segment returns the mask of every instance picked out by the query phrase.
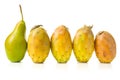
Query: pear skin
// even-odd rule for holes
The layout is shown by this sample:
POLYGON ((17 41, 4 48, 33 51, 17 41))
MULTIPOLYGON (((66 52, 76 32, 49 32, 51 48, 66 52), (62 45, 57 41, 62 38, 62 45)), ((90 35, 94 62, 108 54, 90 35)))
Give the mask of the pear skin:
POLYGON ((54 57, 57 61, 59 63, 66 63, 69 59, 71 55, 72 47, 72 42, 70 34, 67 28, 63 25, 62 25, 58 27, 57 27, 55 31, 52 35, 51 40, 51 50, 54 57))
POLYGON ((25 35, 26 27, 25 23, 23 19, 22 10, 20 5, 21 16, 22 14, 22 20, 19 21, 16 25, 14 29, 10 35, 6 38, 5 43, 5 49, 7 57, 11 62, 20 62, 24 57, 27 47, 27 43, 25 39, 25 35))
POLYGON ((78 62, 87 63, 91 57, 93 53, 94 49, 94 36, 92 30, 91 31, 92 26, 88 26, 84 25, 85 26, 81 28, 77 31, 73 40, 73 51, 76 58, 78 62))

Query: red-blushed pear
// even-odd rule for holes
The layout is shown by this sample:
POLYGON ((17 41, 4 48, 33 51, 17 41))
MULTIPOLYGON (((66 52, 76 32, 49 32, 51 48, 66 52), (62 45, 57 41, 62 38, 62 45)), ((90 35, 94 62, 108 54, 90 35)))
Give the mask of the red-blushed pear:
POLYGON ((105 31, 101 31, 96 35, 95 42, 95 49, 96 55, 98 59, 101 63, 108 63, 112 62, 113 58, 114 59, 116 55, 116 43, 113 37, 109 32, 105 31))
POLYGON ((54 57, 57 61, 59 63, 66 63, 69 59, 71 55, 72 49, 72 42, 70 34, 67 28, 63 25, 60 25, 62 26, 57 27, 55 31, 52 35, 51 40, 51 50, 54 57))

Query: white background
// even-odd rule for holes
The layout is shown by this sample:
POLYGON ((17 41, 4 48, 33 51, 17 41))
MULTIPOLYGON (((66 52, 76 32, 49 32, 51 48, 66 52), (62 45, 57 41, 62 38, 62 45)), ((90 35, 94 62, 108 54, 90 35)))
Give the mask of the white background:
POLYGON ((0 80, 119 80, 120 78, 120 57, 119 53, 120 47, 120 29, 119 31, 120 23, 120 4, 119 0, 0 0, 0 80), (67 64, 58 64, 52 55, 51 51, 48 57, 44 63, 42 64, 37 64, 33 63, 29 56, 27 52, 24 58, 21 62, 22 63, 12 63, 7 59, 4 47, 4 42, 6 38, 14 28, 16 24, 21 18, 19 7, 19 4, 21 4, 23 9, 24 21, 25 19, 27 29, 26 30, 26 41, 28 38, 28 36, 31 28, 36 25, 41 24, 42 24, 48 33, 50 38, 53 32, 54 32, 55 28, 62 24, 69 28, 70 33, 73 39, 74 36, 77 30, 77 29, 81 28, 84 24, 89 25, 93 25, 92 32, 93 30, 94 36, 95 35, 100 31, 104 30, 110 32, 114 37, 116 41, 117 49, 117 53, 116 57, 111 64, 101 64, 96 57, 94 52, 88 63, 78 63, 75 58, 73 52, 70 59, 67 64))

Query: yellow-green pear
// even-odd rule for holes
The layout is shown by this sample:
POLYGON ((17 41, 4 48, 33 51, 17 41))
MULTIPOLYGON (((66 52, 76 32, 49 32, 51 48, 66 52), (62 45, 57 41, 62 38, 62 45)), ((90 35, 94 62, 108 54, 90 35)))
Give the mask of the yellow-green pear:
POLYGON ((22 20, 19 21, 16 25, 14 29, 9 35, 6 39, 5 42, 5 48, 6 54, 8 58, 11 62, 19 62, 23 59, 26 52, 27 47, 27 43, 25 39, 26 26, 24 21, 23 18, 22 9, 20 4, 19 7, 20 5, 20 9, 22 20))
POLYGON ((73 48, 74 54, 78 62, 83 62, 84 63, 88 62, 91 57, 94 50, 94 36, 92 30, 91 31, 92 26, 88 26, 84 25, 85 26, 81 28, 77 31, 73 40, 73 48))

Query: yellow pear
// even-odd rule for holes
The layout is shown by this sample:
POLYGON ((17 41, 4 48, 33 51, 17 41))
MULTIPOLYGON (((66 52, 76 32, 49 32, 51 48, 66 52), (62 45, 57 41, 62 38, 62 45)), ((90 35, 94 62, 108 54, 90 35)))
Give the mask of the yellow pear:
POLYGON ((51 40, 51 50, 54 57, 56 59, 58 63, 66 63, 69 59, 71 55, 72 47, 72 43, 70 34, 67 28, 63 25, 62 25, 58 27, 57 27, 55 31, 52 35, 51 40))
POLYGON ((28 53, 34 63, 43 63, 47 57, 49 53, 50 49, 50 42, 49 37, 46 31, 44 31, 46 30, 42 28, 42 25, 38 25, 33 28, 32 29, 30 32, 28 40, 28 53))
POLYGON ((73 48, 74 54, 78 62, 83 62, 84 63, 88 62, 91 57, 94 50, 94 36, 92 30, 91 31, 92 26, 88 26, 84 25, 85 26, 81 28, 77 31, 73 40, 73 48))

